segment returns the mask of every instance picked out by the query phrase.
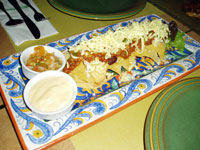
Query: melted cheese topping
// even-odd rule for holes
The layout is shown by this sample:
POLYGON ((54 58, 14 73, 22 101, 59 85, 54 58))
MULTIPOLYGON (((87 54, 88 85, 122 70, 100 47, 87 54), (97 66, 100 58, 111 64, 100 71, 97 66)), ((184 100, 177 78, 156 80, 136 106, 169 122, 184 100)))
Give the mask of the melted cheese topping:
POLYGON ((91 39, 86 41, 82 41, 77 45, 69 48, 69 51, 72 51, 76 52, 80 51, 82 55, 86 55, 87 51, 89 51, 93 53, 106 53, 105 59, 106 57, 106 59, 111 57, 111 54, 115 54, 121 49, 125 50, 127 45, 128 45, 134 41, 135 41, 135 43, 131 45, 136 47, 136 52, 138 53, 142 53, 144 49, 145 45, 145 41, 149 41, 147 40, 150 39, 154 38, 153 42, 152 44, 156 46, 160 43, 162 42, 166 43, 168 38, 169 29, 167 24, 162 23, 161 19, 157 19, 152 21, 134 22, 130 25, 126 27, 120 27, 114 32, 110 30, 104 34, 97 36, 95 36, 91 39), (140 39, 141 41, 141 49, 139 49, 137 44, 140 39))
POLYGON ((90 62, 90 63, 84 60, 84 63, 86 67, 86 72, 88 77, 90 77, 90 72, 96 72, 100 74, 104 73, 105 71, 106 69, 107 71, 107 64, 106 64, 103 62, 99 61, 98 57, 96 57, 95 60, 90 62))

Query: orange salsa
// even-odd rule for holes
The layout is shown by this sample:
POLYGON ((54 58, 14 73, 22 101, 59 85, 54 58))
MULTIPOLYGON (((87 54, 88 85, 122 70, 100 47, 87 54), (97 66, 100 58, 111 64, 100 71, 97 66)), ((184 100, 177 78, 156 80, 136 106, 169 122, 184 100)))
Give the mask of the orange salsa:
POLYGON ((29 57, 27 61, 26 66, 32 70, 39 72, 41 72, 49 70, 56 70, 60 68, 62 64, 62 61, 56 56, 55 55, 52 51, 52 53, 48 53, 43 46, 39 46, 34 48, 34 53, 32 53, 29 57))

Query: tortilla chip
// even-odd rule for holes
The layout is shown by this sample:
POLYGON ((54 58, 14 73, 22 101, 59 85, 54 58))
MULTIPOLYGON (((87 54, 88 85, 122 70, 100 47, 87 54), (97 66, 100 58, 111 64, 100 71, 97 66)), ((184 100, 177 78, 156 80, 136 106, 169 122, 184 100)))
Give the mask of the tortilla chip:
POLYGON ((107 64, 104 65, 104 67, 99 68, 97 64, 92 72, 87 73, 86 71, 86 67, 82 61, 71 73, 70 71, 70 74, 77 84, 78 87, 87 88, 94 88, 98 87, 104 83, 106 82, 106 76, 107 68, 107 64))
POLYGON ((74 80, 76 81, 78 87, 80 84, 82 85, 86 83, 89 83, 90 84, 95 82, 93 78, 92 77, 88 77, 86 71, 86 69, 82 61, 75 69, 71 71, 69 75, 71 75, 74 80))
POLYGON ((95 82, 95 83, 99 84, 103 82, 104 81, 106 77, 107 67, 106 68, 100 71, 96 69, 89 74, 93 77, 93 78, 95 82))
POLYGON ((117 62, 113 64, 108 66, 108 69, 110 69, 116 72, 120 75, 121 75, 122 71, 121 73, 121 69, 122 65, 125 69, 129 70, 129 68, 134 60, 135 60, 135 56, 132 52, 132 54, 129 58, 125 59, 121 57, 118 57, 118 58, 117 62))
POLYGON ((141 57, 146 56, 151 58, 158 64, 162 63, 160 62, 163 61, 164 57, 165 49, 165 44, 163 43, 158 44, 160 45, 154 46, 153 44, 146 46, 145 47, 143 53, 139 54, 140 53, 135 52, 135 55, 141 57))
POLYGON ((98 64, 90 64, 93 66, 94 70, 88 73, 86 72, 87 68, 85 64, 82 61, 70 74, 74 79, 79 87, 86 88, 95 88, 99 87, 106 82, 106 74, 108 69, 110 69, 114 71, 120 75, 122 75, 121 67, 123 66, 125 69, 129 71, 130 68, 134 61, 136 56, 142 57, 145 56, 149 57, 154 60, 159 65, 164 58, 165 48, 165 44, 163 43, 161 43, 157 46, 151 45, 147 46, 144 48, 144 52, 141 54, 136 53, 138 52, 133 52, 129 58, 125 59, 121 57, 118 57, 117 62, 111 65, 106 64, 102 65, 98 64))
POLYGON ((162 62, 164 60, 165 48, 166 48, 164 43, 160 43, 159 45, 155 47, 155 49, 157 52, 162 62))

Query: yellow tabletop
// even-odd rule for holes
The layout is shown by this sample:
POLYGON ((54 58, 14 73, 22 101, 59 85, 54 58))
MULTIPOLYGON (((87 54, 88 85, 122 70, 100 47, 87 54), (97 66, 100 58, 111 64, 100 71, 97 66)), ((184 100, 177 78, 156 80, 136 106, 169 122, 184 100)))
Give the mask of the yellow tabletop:
MULTIPOLYGON (((53 150, 60 149, 75 150, 119 150, 123 149, 128 150, 140 150, 144 149, 144 131, 145 119, 149 109, 153 101, 160 92, 157 92, 119 112, 108 118, 74 135, 68 139, 61 142, 49 148, 53 150)), ((106 21, 88 20, 74 17, 60 12, 56 10, 51 6, 50 6, 46 0, 34 0, 34 1, 43 13, 49 18, 49 20, 58 31, 60 33, 46 38, 37 40, 25 42, 19 46, 14 45, 10 39, 7 44, 0 42, 1 55, 0 56, 1 57, 15 53, 23 50, 27 47, 34 45, 41 44, 45 44, 77 34, 101 27, 105 26, 146 15, 152 14, 156 14, 169 20, 173 19, 164 12, 160 10, 148 2, 143 10, 137 14, 131 17, 123 19, 110 21, 106 21)), ((1 116, 0 127, 0 149, 21 149, 19 142, 12 126, 8 115, 5 109, 1 109, 0 112, 1 116)), ((200 69, 199 69, 184 78, 200 76, 200 69)), ((198 41, 199 36, 193 32, 190 32, 189 34, 198 41)), ((5 35, 5 31, 0 30, 4 35, 0 34, 4 41, 9 37, 5 35)), ((180 27, 184 32, 190 30, 179 23, 180 27)), ((1 106, 3 103, 0 99, 1 106)))

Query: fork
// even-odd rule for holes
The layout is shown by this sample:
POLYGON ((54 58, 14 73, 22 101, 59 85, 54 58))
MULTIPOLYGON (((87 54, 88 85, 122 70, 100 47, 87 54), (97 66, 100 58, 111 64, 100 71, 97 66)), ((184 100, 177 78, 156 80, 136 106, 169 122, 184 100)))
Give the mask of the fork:
POLYGON ((35 39, 39 39, 40 37, 40 31, 34 22, 27 16, 26 15, 21 8, 18 3, 17 0, 8 0, 12 6, 16 9, 23 19, 28 28, 32 34, 35 38, 35 39))
POLYGON ((29 2, 28 0, 19 0, 28 6, 33 10, 35 14, 34 15, 35 20, 39 22, 40 21, 45 20, 45 16, 44 18, 43 14, 39 13, 29 2))
POLYGON ((13 19, 9 14, 4 7, 3 3, 0 1, 0 9, 8 16, 9 20, 10 21, 6 22, 6 25, 9 26, 15 25, 23 23, 23 20, 21 19, 13 19))

